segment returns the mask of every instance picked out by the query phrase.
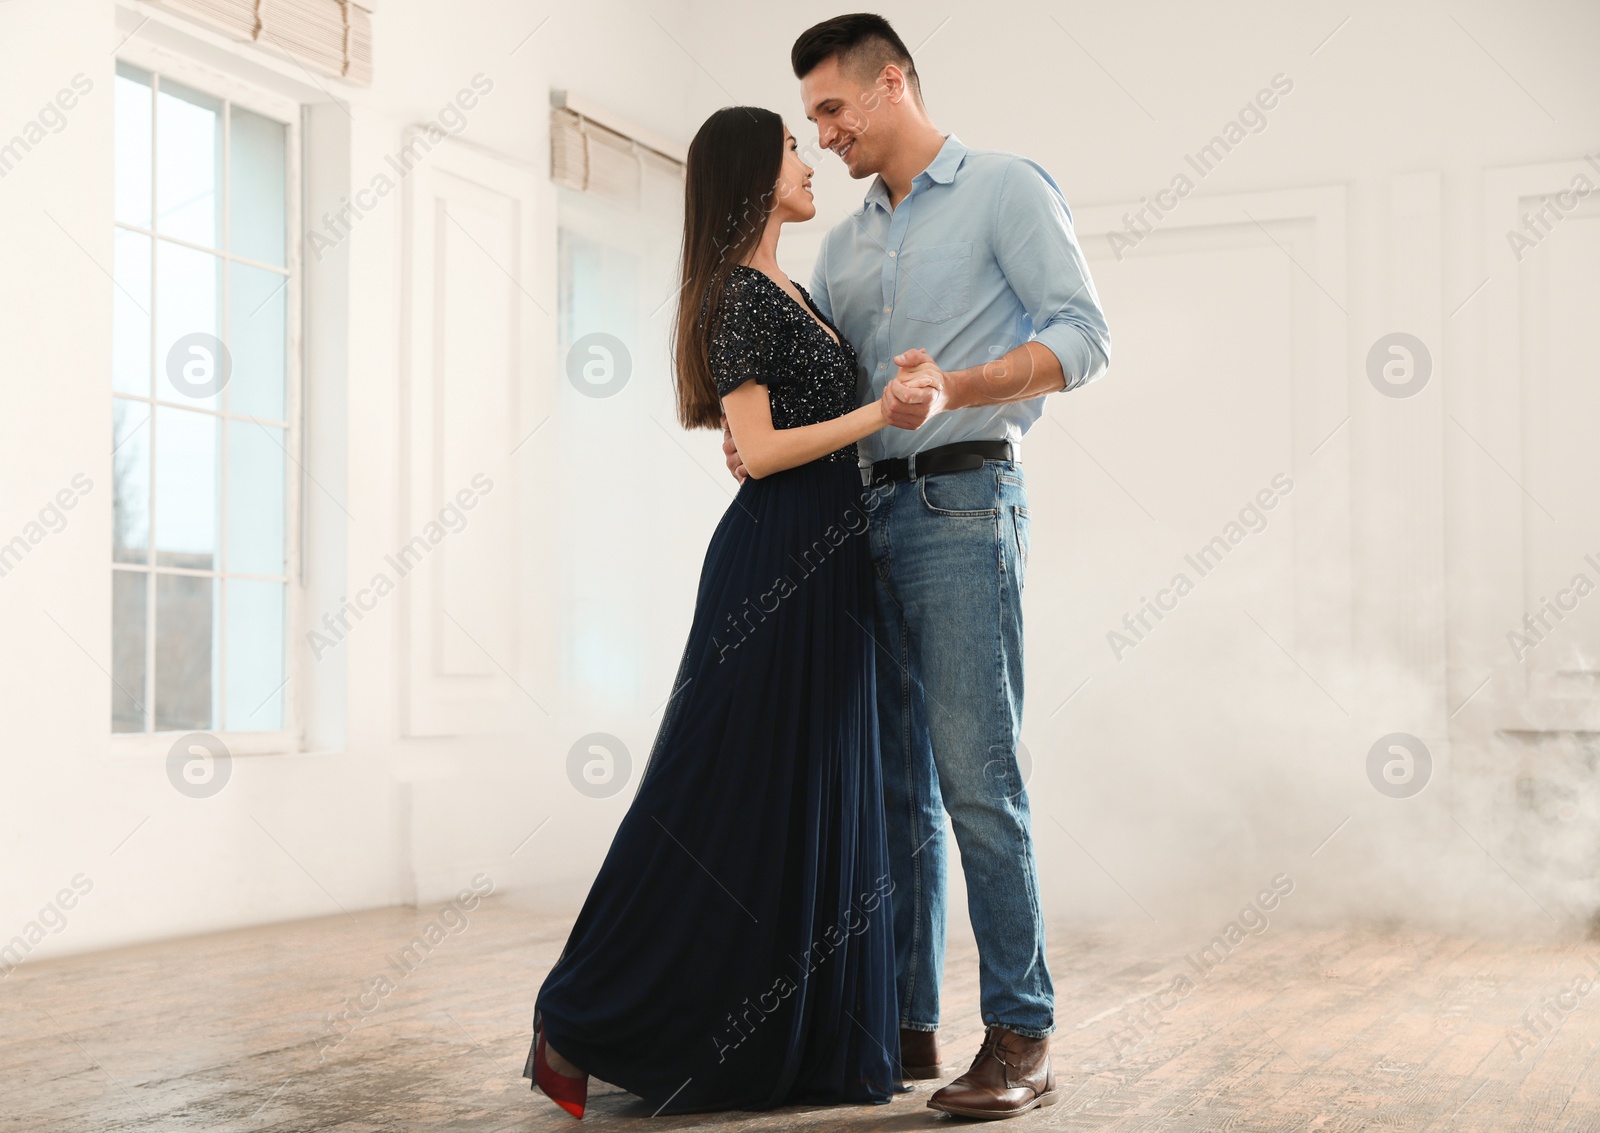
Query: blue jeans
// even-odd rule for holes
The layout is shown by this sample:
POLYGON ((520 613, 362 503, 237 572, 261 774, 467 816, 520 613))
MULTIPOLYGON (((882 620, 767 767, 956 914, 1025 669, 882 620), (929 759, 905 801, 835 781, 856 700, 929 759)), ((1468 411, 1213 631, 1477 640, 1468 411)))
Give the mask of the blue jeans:
POLYGON ((866 490, 870 543, 877 588, 877 677, 901 1027, 924 1031, 937 1030, 946 925, 946 857, 944 811, 950 816, 967 885, 969 913, 979 952, 982 1018, 1034 1039, 1053 1032, 1053 985, 1048 971, 1028 802, 1016 756, 1023 706, 1023 641, 1020 604, 1027 559, 1028 515, 1024 475, 1018 463, 987 459, 979 469, 941 473, 866 490))

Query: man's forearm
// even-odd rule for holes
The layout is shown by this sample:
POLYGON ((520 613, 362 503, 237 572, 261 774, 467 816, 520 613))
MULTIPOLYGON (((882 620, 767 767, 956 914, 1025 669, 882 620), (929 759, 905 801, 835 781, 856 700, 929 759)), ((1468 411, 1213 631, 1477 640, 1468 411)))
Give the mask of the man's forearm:
POLYGON ((948 408, 963 408, 1020 401, 1063 390, 1066 382, 1059 358, 1046 346, 1034 339, 1020 345, 1000 358, 978 366, 945 373, 948 408))

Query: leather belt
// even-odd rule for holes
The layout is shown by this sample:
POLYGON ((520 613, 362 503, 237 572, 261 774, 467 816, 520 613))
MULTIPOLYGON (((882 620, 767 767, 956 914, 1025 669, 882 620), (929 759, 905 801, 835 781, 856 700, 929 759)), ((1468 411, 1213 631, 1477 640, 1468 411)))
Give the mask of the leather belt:
POLYGON ((868 486, 946 472, 981 468, 985 460, 1015 460, 1015 448, 1009 441, 966 441, 940 446, 915 454, 910 458, 893 458, 872 462, 868 477, 868 486))

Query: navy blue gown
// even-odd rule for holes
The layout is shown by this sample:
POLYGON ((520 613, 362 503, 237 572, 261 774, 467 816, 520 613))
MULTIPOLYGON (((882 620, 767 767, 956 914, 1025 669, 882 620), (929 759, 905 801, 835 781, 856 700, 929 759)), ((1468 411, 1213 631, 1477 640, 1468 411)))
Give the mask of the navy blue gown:
MULTIPOLYGON (((638 788, 558 960, 535 1001, 551 1046, 594 1077, 621 1086, 661 1113, 770 1108, 795 1103, 882 1103, 901 1090, 889 871, 882 801, 873 659, 874 598, 862 488, 853 445, 802 466, 744 482, 714 531, 703 564, 692 625, 667 707, 638 788)), ((856 357, 764 272, 734 267, 709 354, 720 394, 750 379, 767 384, 776 428, 816 423, 856 407, 856 357)), ((534 1076, 532 1048, 523 1076, 534 1076)))

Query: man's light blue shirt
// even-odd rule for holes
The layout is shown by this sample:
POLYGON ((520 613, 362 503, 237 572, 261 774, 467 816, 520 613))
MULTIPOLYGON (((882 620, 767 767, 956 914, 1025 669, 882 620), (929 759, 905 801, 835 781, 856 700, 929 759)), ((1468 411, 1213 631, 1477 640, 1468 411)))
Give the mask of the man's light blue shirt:
MULTIPOLYGON (((969 150, 951 133, 930 165, 913 179, 910 192, 892 211, 883 177, 876 177, 861 207, 834 227, 822 241, 809 290, 814 302, 854 346, 862 368, 857 385, 863 405, 878 397, 897 372, 893 357, 911 348, 925 348, 940 368, 949 372, 996 360, 1025 341, 1036 339, 1058 356, 1070 391, 1100 376, 1109 364, 1110 335, 1060 188, 1043 168, 1025 157, 997 151, 969 150)), ((1045 395, 1024 401, 947 411, 916 431, 888 427, 859 442, 858 451, 866 462, 902 456, 958 441, 982 439, 1017 441, 1043 411, 1045 395)))

